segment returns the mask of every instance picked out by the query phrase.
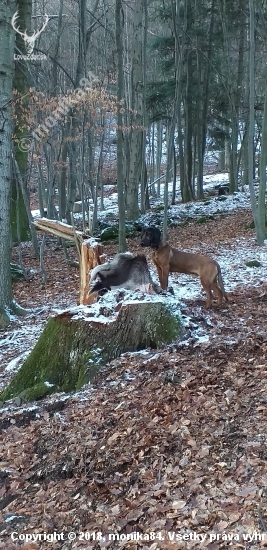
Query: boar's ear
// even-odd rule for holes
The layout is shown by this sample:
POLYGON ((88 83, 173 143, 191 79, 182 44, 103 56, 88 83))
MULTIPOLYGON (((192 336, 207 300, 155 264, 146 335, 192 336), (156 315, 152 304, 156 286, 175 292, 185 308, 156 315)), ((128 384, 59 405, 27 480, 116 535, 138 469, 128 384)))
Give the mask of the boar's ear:
POLYGON ((89 296, 90 295, 95 292, 99 292, 103 291, 104 293, 111 290, 111 287, 107 285, 102 281, 100 280, 101 281, 97 281, 90 290, 89 292, 89 296))

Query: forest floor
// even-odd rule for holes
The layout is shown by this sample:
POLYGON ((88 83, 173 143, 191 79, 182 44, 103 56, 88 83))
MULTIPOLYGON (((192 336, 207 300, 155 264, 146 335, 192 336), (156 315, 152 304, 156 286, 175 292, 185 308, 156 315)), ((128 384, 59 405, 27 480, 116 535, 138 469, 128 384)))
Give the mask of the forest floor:
MULTIPOLYGON (((0 443, 0 549, 118 549, 190 549, 261 548, 267 545, 267 268, 246 268, 249 276, 244 276, 244 258, 240 261, 240 253, 250 249, 250 259, 262 255, 255 243, 255 231, 247 228, 252 218, 250 209, 229 213, 220 219, 200 224, 192 222, 185 227, 170 229, 169 234, 172 244, 186 250, 192 249, 218 256, 230 301, 218 309, 204 310, 204 295, 198 280, 173 276, 170 283, 185 296, 179 304, 186 326, 185 334, 180 340, 161 349, 123 355, 103 368, 92 385, 62 399, 58 396, 27 407, 12 405, 2 409, 0 420, 2 435, 0 443), (192 285, 193 291, 191 298, 186 289, 192 285)), ((56 309, 71 307, 77 303, 79 272, 65 263, 62 250, 56 247, 54 239, 47 239, 44 259, 48 283, 42 283, 38 260, 34 259, 29 244, 23 248, 23 265, 31 269, 29 283, 21 280, 14 284, 14 297, 21 305, 32 309, 25 319, 16 319, 1 337, 0 390, 6 384, 25 355, 34 344, 47 319, 56 309)), ((136 238, 128 241, 129 251, 143 253, 136 238)), ((108 256, 117 252, 117 245, 109 245, 104 248, 108 256)), ((71 249, 70 256, 76 258, 75 249, 71 249)))

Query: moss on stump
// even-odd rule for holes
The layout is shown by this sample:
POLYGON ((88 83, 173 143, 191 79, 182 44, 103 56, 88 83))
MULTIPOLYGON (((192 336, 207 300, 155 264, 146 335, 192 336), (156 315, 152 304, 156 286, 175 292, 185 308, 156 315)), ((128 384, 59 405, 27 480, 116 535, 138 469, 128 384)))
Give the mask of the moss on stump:
POLYGON ((170 308, 162 301, 134 301, 117 305, 118 312, 110 316, 93 317, 89 307, 80 306, 64 312, 50 319, 34 348, 18 372, 0 396, 0 400, 4 401, 19 396, 26 401, 39 399, 52 393, 61 391, 68 392, 77 390, 93 379, 98 367, 128 351, 135 351, 151 347, 156 349, 165 343, 170 343, 181 333, 182 327, 179 316, 171 312, 170 308))

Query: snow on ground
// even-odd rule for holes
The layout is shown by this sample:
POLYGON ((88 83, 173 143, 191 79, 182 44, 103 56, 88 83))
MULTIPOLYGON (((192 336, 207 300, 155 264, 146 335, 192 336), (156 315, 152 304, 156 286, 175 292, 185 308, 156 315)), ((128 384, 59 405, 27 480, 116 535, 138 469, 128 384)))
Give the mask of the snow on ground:
MULTIPOLYGON (((243 191, 236 192, 234 195, 212 196, 203 202, 199 201, 185 204, 178 204, 170 207, 169 212, 169 218, 175 215, 177 216, 180 214, 182 219, 188 216, 195 218, 206 215, 210 215, 221 212, 228 212, 234 210, 250 207, 250 196, 248 186, 245 186, 243 191)), ((118 215, 118 200, 117 193, 115 192, 104 199, 104 211, 98 211, 98 218, 102 220, 109 215, 118 215)), ((204 190, 207 191, 214 189, 215 185, 228 185, 229 178, 227 172, 222 174, 210 175, 204 176, 203 183, 204 190)), ((161 183, 160 188, 161 197, 150 200, 152 206, 163 206, 164 183, 161 183)), ((177 194, 176 192, 177 201, 181 200, 179 191, 180 183, 178 178, 177 183, 177 194)), ((172 181, 168 186, 169 199, 171 198, 172 190, 172 181)), ((142 218, 145 220, 145 216, 142 218)))
MULTIPOLYGON (((177 217, 181 216, 181 220, 187 217, 197 218, 206 215, 212 215, 221 212, 228 212, 234 210, 250 207, 250 196, 248 186, 244 186, 243 191, 239 191, 232 195, 214 196, 208 197, 208 200, 195 202, 184 204, 177 204, 169 208, 169 219, 173 216, 177 217)), ((104 210, 100 210, 100 198, 98 198, 98 219, 102 221, 106 218, 118 216, 118 197, 115 185, 105 185, 105 191, 114 191, 104 198, 104 210)), ((203 181, 203 187, 205 191, 214 190, 215 185, 228 185, 229 178, 227 173, 220 173, 222 174, 208 175, 204 176, 203 181)), ((160 197, 150 199, 151 207, 163 206, 164 186, 163 180, 161 180, 160 189, 160 197)), ((180 181, 178 177, 177 182, 177 186, 176 199, 178 203, 181 199, 180 190, 180 181)), ((92 216, 93 210, 93 199, 86 199, 90 208, 90 216, 92 216)), ((171 198, 173 185, 171 181, 168 185, 169 200, 171 198)), ((75 213, 73 217, 77 220, 82 220, 82 213, 75 213)), ((34 217, 39 217, 40 213, 38 209, 31 212, 34 217)), ((142 217, 145 223, 146 216, 142 217)), ((256 192, 258 186, 255 185, 256 192)))
MULTIPOLYGON (((233 291, 236 286, 245 285, 256 286, 260 286, 262 280, 266 281, 267 277, 267 240, 263 247, 258 247, 253 238, 242 238, 229 243, 221 244, 216 254, 212 254, 207 251, 207 254, 218 262, 221 268, 226 292, 233 291), (249 267, 245 264, 252 261, 257 261, 262 265, 257 267, 249 267)), ((179 274, 180 275, 172 274, 169 279, 169 285, 174 287, 175 295, 178 300, 188 299, 191 300, 199 297, 201 290, 199 279, 191 276, 179 274)), ((191 248, 184 251, 199 253, 198 249, 191 248)))
MULTIPOLYGON (((262 282, 267 280, 267 242, 260 249, 253 238, 243 238, 225 243, 216 244, 216 253, 203 245, 201 251, 218 261, 221 267, 226 292, 233 291, 236 286, 245 285, 260 287, 262 282), (245 263, 256 260, 262 264, 258 267, 248 267, 245 263)), ((0 345, 0 360, 4 369, 0 375, 0 390, 4 385, 5 375, 17 369, 22 363, 35 344, 44 326, 48 314, 44 307, 41 315, 39 310, 33 310, 25 317, 16 321, 16 328, 11 332, 7 330, 1 334, 0 345), (35 323, 29 322, 33 317, 37 317, 35 323), (9 352, 13 359, 9 359, 9 352), (14 359, 14 350, 17 355, 14 359)), ((233 210, 250 207, 249 191, 245 188, 244 192, 239 192, 231 196, 215 197, 210 197, 207 201, 172 206, 169 211, 169 217, 176 216, 197 218, 220 212, 229 212, 233 210)), ((193 300, 205 297, 198 278, 190 276, 172 274, 169 280, 169 285, 173 288, 174 295, 162 298, 173 307, 177 302, 183 311, 184 300, 193 300)), ((116 291, 108 294, 96 304, 90 306, 90 314, 105 322, 109 321, 109 314, 102 314, 103 304, 111 312, 117 302, 116 291)), ((191 338, 193 330, 196 342, 208 342, 209 336, 183 312, 183 319, 185 327, 190 327, 191 338)), ((105 198, 105 210, 99 214, 103 220, 109 213, 116 214, 118 206, 117 193, 105 198)), ((217 174, 213 176, 205 176, 205 188, 212 188, 219 183, 227 183, 227 174, 217 174)), ((49 314, 58 313, 58 308, 66 308, 59 295, 59 301, 49 308, 49 314)), ((82 315, 81 308, 71 304, 75 310, 77 315, 82 315)), ((206 325, 210 322, 208 313, 206 312, 206 325)), ((201 252, 193 248, 186 250, 193 252, 201 252)), ((152 275, 156 282, 155 269, 152 275)), ((153 296, 144 298, 154 300, 153 296)), ((140 300, 140 295, 133 298, 140 300)), ((156 201, 162 204, 162 199, 156 201)), ((186 345, 186 340, 183 340, 183 345, 186 345)), ((242 331, 242 320, 240 320, 241 326, 242 331)), ((133 299, 130 294, 129 299, 133 299)))

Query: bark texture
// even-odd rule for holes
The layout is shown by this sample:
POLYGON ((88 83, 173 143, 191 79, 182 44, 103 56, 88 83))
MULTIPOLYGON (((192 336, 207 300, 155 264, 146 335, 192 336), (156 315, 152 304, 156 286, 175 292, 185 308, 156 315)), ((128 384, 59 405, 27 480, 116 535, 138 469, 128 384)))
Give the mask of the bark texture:
POLYGON ((12 308, 11 274, 10 269, 10 245, 11 241, 10 224, 10 198, 11 176, 11 110, 12 88, 13 66, 14 38, 14 33, 10 24, 15 6, 6 0, 1 0, 0 5, 0 34, 1 38, 0 59, 0 104, 1 108, 0 113, 0 260, 0 328, 3 328, 9 321, 9 313, 12 308))
MULTIPOLYGON (((22 59, 14 61, 14 69, 13 88, 21 99, 15 106, 16 122, 14 128, 14 142, 15 156, 18 166, 18 170, 26 188, 27 176, 27 172, 28 152, 24 150, 20 146, 21 140, 28 137, 28 125, 24 115, 28 108, 28 97, 27 93, 31 83, 31 79, 29 69, 29 63, 22 59)), ((12 179, 11 192, 11 225, 12 235, 14 242, 27 241, 30 239, 30 232, 29 219, 22 190, 19 184, 15 172, 12 179)), ((31 36, 31 24, 32 0, 19 0, 17 26, 23 32, 26 28, 31 36)), ((24 38, 16 31, 15 36, 16 54, 27 54, 24 38)))
POLYGON ((144 87, 142 66, 143 30, 143 0, 137 0, 134 5, 133 26, 132 58, 131 77, 131 122, 129 167, 126 197, 127 219, 134 220, 138 218, 139 213, 138 198, 138 194, 142 165, 145 161, 142 157, 142 137, 144 114, 144 87))

